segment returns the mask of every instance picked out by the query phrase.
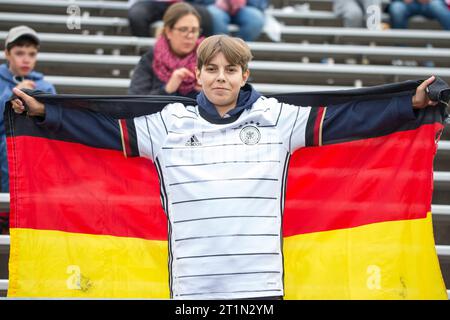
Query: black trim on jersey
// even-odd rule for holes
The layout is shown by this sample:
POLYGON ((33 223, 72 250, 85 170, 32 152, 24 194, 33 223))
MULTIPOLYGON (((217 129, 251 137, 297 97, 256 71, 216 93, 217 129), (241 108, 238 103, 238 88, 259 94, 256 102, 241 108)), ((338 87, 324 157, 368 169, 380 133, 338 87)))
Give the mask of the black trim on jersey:
POLYGON ((228 163, 278 163, 281 161, 277 160, 263 160, 247 161, 243 160, 241 161, 228 161, 218 162, 206 163, 194 164, 174 165, 169 165, 165 167, 167 168, 182 167, 191 166, 195 166, 214 165, 228 163))
POLYGON ((160 192, 162 203, 163 209, 166 214, 167 219, 169 220, 168 227, 168 261, 169 283, 170 297, 173 297, 173 282, 172 278, 173 262, 173 255, 171 243, 172 235, 172 230, 169 217, 168 203, 168 199, 167 194, 165 189, 164 178, 162 172, 160 163, 158 158, 155 158, 154 164, 159 178, 160 186, 160 192))
POLYGON ((203 183, 219 181, 240 181, 244 180, 257 181, 278 181, 278 179, 274 178, 228 178, 224 179, 215 179, 201 180, 197 180, 180 182, 169 184, 169 186, 173 186, 177 185, 195 183, 203 183))
POLYGON ((244 253, 224 254, 204 255, 195 256, 191 256, 177 257, 177 260, 188 259, 207 258, 221 257, 230 256, 245 256, 264 255, 278 255, 281 253, 266 252, 268 253, 260 252, 256 252, 254 253, 244 253))
POLYGON ((254 197, 219 197, 211 198, 195 199, 187 200, 172 202, 172 205, 185 203, 194 202, 208 201, 215 200, 223 200, 242 199, 253 199, 272 200, 277 200, 277 198, 275 197, 258 197, 252 196, 254 197))
POLYGON ((146 116, 145 118, 147 130, 148 133, 151 146, 152 158, 155 158, 156 157, 154 153, 153 143, 151 135, 151 133, 148 123, 148 119, 146 116))
POLYGON ((131 153, 126 156, 133 156, 131 157, 139 156, 139 153, 137 141, 137 135, 134 120, 132 119, 127 119, 125 120, 127 129, 128 137, 128 141, 131 153))
MULTIPOLYGON (((281 272, 277 271, 256 271, 254 272, 245 272, 229 273, 209 274, 188 275, 182 276, 177 277, 179 278, 184 278, 201 277, 220 276, 231 276, 238 275, 257 274, 277 274, 281 272)), ((276 290, 272 290, 270 291, 274 291, 276 290)))
POLYGON ((278 234, 230 234, 228 235, 218 235, 204 236, 192 237, 175 239, 174 241, 177 242, 181 241, 194 240, 198 240, 214 238, 229 237, 272 237, 281 236, 278 234))
POLYGON ((289 151, 286 155, 282 176, 281 192, 280 203, 280 214, 283 215, 284 209, 284 204, 286 192, 287 182, 288 171, 290 159, 290 155, 289 151))
POLYGON ((159 113, 160 118, 164 126, 166 133, 167 134, 168 134, 168 130, 163 118, 161 113, 159 113))
POLYGON ((223 216, 207 217, 190 219, 180 220, 175 221, 172 223, 181 223, 199 221, 204 220, 208 220, 230 218, 230 219, 233 218, 277 218, 277 216, 254 215, 231 215, 229 216, 223 216))
POLYGON ((173 291, 173 263, 174 259, 173 258, 173 254, 171 242, 172 236, 172 228, 170 223, 168 223, 168 268, 169 280, 169 284, 170 298, 172 299, 174 294, 173 291))
POLYGON ((289 139, 289 151, 290 153, 292 149, 291 147, 291 143, 292 137, 295 127, 295 126, 297 122, 300 110, 300 108, 297 108, 297 112, 294 123, 292 127, 291 133, 289 139))
POLYGON ((284 244, 283 237, 283 219, 284 215, 285 199, 288 180, 287 182, 289 163, 290 165, 291 154, 287 151, 283 173, 283 177, 281 189, 280 215, 281 215, 280 236, 280 249, 282 261, 282 280, 283 290, 284 288, 284 275, 285 277, 284 268, 284 257, 283 248, 284 244))
POLYGON ((314 129, 319 110, 321 108, 312 108, 311 107, 309 116, 307 122, 305 133, 305 146, 314 146, 314 129))
POLYGON ((194 108, 194 110, 189 110, 189 108, 188 110, 189 106, 186 106, 186 111, 193 113, 196 117, 197 120, 198 116, 198 115, 196 111, 195 112, 195 107, 194 106, 190 106, 194 108))
POLYGON ((179 119, 188 118, 188 119, 192 119, 196 120, 197 118, 186 116, 179 116, 175 114, 171 114, 171 116, 173 116, 179 119))
POLYGON ((163 174, 162 173, 161 165, 158 158, 155 158, 155 161, 154 161, 157 171, 160 183, 160 193, 162 201, 163 210, 165 211, 167 217, 169 216, 168 213, 168 202, 167 193, 165 189, 164 178, 163 174))
POLYGON ((278 124, 283 108, 283 104, 285 103, 281 103, 279 113, 276 121, 275 124, 271 125, 261 125, 258 127, 276 127, 278 124))
MULTIPOLYGON (((253 114, 251 113, 259 112, 264 113, 270 110, 270 108, 267 108, 263 110, 261 109, 253 110, 249 109, 252 110, 247 114, 253 114)), ((267 99, 263 99, 261 100, 265 100, 267 99)), ((262 96, 261 98, 263 98, 262 96)))

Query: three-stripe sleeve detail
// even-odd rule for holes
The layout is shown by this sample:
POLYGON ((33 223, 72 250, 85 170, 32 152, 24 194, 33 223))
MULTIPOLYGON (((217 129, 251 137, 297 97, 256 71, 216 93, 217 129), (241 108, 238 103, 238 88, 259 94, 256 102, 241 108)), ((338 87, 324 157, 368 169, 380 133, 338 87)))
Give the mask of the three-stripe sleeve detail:
POLYGON ((305 142, 306 146, 321 146, 323 143, 322 138, 323 124, 326 112, 326 107, 321 106, 316 108, 311 108, 310 114, 307 123, 305 137, 305 142))
POLYGON ((135 125, 133 119, 120 119, 119 122, 122 144, 123 151, 125 156, 128 157, 139 156, 139 153, 137 141, 137 137, 135 125))

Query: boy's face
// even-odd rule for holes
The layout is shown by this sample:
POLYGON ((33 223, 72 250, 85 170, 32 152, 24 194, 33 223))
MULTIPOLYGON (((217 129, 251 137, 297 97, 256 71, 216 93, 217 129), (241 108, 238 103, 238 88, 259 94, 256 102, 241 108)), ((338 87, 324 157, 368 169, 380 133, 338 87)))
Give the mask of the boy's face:
POLYGON ((38 50, 35 46, 13 46, 9 51, 5 49, 5 56, 9 64, 9 70, 16 76, 25 76, 29 74, 34 68, 36 63, 38 50))
POLYGON ((249 75, 249 70, 243 73, 241 65, 231 65, 221 51, 213 57, 209 64, 202 66, 201 70, 197 70, 197 78, 200 85, 202 85, 202 89, 209 101, 214 104, 222 116, 227 112, 235 107, 241 87, 246 83, 249 75))

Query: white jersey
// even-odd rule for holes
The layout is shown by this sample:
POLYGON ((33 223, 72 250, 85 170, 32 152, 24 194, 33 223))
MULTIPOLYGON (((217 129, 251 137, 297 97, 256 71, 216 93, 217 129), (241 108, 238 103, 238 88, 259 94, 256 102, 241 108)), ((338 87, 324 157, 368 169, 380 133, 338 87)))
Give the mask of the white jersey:
POLYGON ((290 154, 296 149, 305 145, 305 134, 310 108, 283 104, 272 98, 260 97, 250 109, 245 109, 236 121, 226 124, 214 124, 201 117, 197 106, 187 106, 177 103, 166 106, 161 112, 134 119, 139 155, 152 159, 157 168, 161 184, 162 205, 169 218, 169 260, 171 296, 175 299, 234 299, 256 297, 283 296, 282 219, 285 187, 290 154))

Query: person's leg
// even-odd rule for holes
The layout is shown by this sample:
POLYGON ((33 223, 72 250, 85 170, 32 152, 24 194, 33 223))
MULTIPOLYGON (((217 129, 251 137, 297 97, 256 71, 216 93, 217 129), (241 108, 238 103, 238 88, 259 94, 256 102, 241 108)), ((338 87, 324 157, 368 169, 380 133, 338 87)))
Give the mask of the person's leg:
POLYGON ((202 35, 206 37, 210 36, 214 34, 213 27, 213 23, 211 15, 209 11, 206 6, 202 5, 194 4, 192 4, 193 6, 198 12, 201 18, 201 27, 203 30, 202 35))
POLYGON ((161 20, 164 13, 168 5, 164 2, 150 1, 139 1, 129 8, 128 13, 128 17, 130 25, 130 31, 133 36, 144 37, 151 37, 150 25, 156 21, 161 20))
POLYGON ((413 13, 417 11, 417 6, 413 3, 407 4, 402 1, 394 1, 389 5, 389 9, 391 28, 396 29, 406 29, 408 26, 408 22, 409 18, 413 15, 413 13))
POLYGON ((344 27, 356 28, 360 28, 365 26, 364 21, 364 16, 361 8, 355 0, 334 0, 333 6, 333 10, 338 17, 342 18, 344 27))
POLYGON ((245 6, 238 11, 231 21, 235 23, 239 26, 239 30, 237 36, 241 38, 245 41, 253 41, 257 39, 260 35, 262 31, 264 26, 265 18, 264 13, 255 7, 245 6))
POLYGON ((224 11, 219 8, 213 4, 207 7, 212 19, 212 29, 214 34, 228 34, 228 26, 230 22, 230 16, 224 11))
MULTIPOLYGON (((390 22, 391 28, 396 29, 404 29, 408 28, 408 22, 410 17, 414 15, 420 14, 420 3, 414 2, 407 4, 402 0, 397 1, 393 1, 389 6, 390 22)), ((393 57, 392 65, 399 66, 417 66, 417 62, 414 60, 404 60, 401 58, 393 57)), ((404 47, 404 45, 399 45, 400 47, 404 47)))
POLYGON ((445 3, 444 0, 432 0, 429 4, 425 5, 424 6, 424 10, 423 15, 427 17, 427 18, 434 19, 438 20, 442 27, 446 30, 450 30, 450 10, 445 3))

